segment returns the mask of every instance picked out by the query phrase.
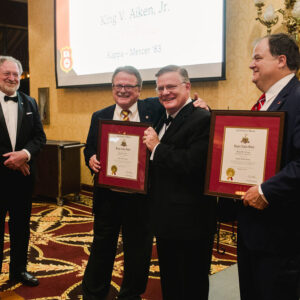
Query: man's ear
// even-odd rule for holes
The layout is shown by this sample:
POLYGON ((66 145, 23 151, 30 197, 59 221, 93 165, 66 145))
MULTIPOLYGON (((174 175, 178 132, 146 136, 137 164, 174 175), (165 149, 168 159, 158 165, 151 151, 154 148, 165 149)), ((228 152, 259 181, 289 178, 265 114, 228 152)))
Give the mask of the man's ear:
POLYGON ((283 67, 287 66, 287 59, 285 55, 279 55, 277 58, 279 63, 279 67, 281 68, 285 68, 283 67))

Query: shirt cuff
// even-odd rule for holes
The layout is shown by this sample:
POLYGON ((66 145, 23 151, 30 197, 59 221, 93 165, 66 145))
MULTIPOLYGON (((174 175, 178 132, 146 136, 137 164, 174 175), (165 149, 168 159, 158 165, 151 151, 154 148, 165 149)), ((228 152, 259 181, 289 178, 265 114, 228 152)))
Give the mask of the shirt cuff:
POLYGON ((154 148, 151 154, 150 159, 151 160, 153 160, 155 151, 157 147, 160 143, 158 143, 154 148))
POLYGON ((260 184, 258 187, 258 189, 259 193, 264 201, 268 204, 269 204, 269 203, 264 195, 260 184))
POLYGON ((27 154, 28 158, 27 157, 27 162, 30 161, 31 157, 31 155, 28 150, 24 149, 21 150, 23 151, 27 154))

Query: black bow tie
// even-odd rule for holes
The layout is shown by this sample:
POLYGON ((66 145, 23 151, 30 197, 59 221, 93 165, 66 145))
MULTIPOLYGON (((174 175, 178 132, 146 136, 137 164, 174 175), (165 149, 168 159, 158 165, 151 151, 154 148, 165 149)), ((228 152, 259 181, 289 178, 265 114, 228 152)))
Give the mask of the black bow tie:
POLYGON ((171 123, 174 118, 169 115, 169 117, 168 118, 164 120, 164 122, 166 125, 167 126, 171 123))
POLYGON ((4 101, 11 101, 9 100, 16 102, 18 101, 18 97, 17 96, 13 97, 8 96, 4 96, 4 101))

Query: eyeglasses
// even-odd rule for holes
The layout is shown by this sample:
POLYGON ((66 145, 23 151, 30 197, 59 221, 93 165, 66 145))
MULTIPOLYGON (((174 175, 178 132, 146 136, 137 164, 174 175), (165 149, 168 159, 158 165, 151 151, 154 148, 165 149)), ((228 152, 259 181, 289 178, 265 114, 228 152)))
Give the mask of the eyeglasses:
POLYGON ((116 90, 116 91, 120 91, 124 88, 125 91, 128 92, 133 90, 134 88, 139 87, 138 83, 137 85, 122 85, 118 84, 116 85, 112 84, 112 88, 116 90))
POLYGON ((166 91, 171 92, 173 91, 182 84, 186 84, 185 82, 181 82, 181 83, 176 85, 172 85, 160 86, 156 87, 156 90, 158 94, 162 94, 166 88, 166 91))

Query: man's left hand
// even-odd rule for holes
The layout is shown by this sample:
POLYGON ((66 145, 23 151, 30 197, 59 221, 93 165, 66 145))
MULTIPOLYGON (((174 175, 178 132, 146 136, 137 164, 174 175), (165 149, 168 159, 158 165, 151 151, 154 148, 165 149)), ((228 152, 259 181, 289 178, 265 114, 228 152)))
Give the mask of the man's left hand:
POLYGON ((24 176, 30 175, 30 168, 28 164, 26 163, 24 163, 19 169, 20 173, 21 171, 24 176))
POLYGON ((7 157, 7 158, 4 163, 5 166, 11 169, 16 170, 20 170, 20 168, 24 166, 28 159, 28 156, 26 152, 21 150, 22 151, 16 151, 3 154, 3 157, 7 157))
POLYGON ((156 145, 159 144, 160 141, 158 137, 156 132, 155 131, 152 127, 148 127, 144 132, 143 143, 146 144, 147 148, 152 152, 156 145))
POLYGON ((243 202, 245 206, 251 206, 259 210, 261 210, 265 209, 268 205, 268 204, 262 197, 259 192, 258 186, 256 185, 247 190, 247 191, 243 197, 242 195, 243 202))

